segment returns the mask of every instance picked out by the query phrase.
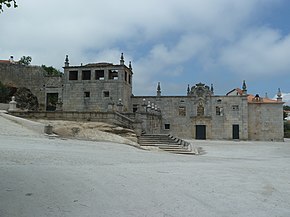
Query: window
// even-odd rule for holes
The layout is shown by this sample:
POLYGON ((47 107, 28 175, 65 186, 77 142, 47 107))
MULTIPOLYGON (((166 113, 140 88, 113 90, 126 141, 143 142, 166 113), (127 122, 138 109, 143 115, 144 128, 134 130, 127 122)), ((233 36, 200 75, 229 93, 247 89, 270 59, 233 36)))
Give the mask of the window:
POLYGON ((78 71, 69 71, 69 80, 78 80, 78 71))
POLYGON ((186 116, 186 108, 184 106, 180 106, 179 109, 179 116, 186 116))
POLYGON ((118 70, 109 70, 109 80, 118 80, 118 70))
POLYGON ((137 104, 133 104, 133 110, 134 114, 138 109, 138 106, 140 105, 137 104))
POLYGON ((95 79, 98 80, 104 80, 104 70, 95 70, 95 79))
POLYGON ((84 92, 84 96, 85 98, 89 98, 90 96, 90 92, 84 92))
POLYGON ((132 78, 132 77, 129 73, 129 84, 131 84, 132 78))
POLYGON ((125 81, 127 81, 127 72, 125 70, 125 81))
POLYGON ((91 71, 89 70, 83 70, 82 73, 82 80, 91 80, 91 71))
POLYGON ((104 91, 103 94, 104 97, 109 97, 110 96, 109 91, 104 91))
POLYGON ((233 105, 232 108, 233 111, 238 111, 239 110, 239 106, 237 105, 233 105))
POLYGON ((221 108, 218 106, 216 106, 216 115, 221 115, 221 108))
POLYGON ((165 124, 164 127, 165 130, 169 130, 170 128, 170 124, 165 124))

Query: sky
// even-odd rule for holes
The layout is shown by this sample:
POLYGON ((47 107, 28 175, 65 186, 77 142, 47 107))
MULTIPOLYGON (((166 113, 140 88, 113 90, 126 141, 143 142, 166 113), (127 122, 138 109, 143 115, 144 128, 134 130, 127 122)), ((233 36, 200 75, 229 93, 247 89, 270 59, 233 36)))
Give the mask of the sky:
POLYGON ((23 56, 32 56, 32 65, 43 65, 52 66, 63 71, 65 55, 69 55, 70 65, 77 65, 98 62, 110 62, 118 65, 120 58, 120 54, 124 52, 125 65, 132 61, 133 73, 133 95, 156 95, 157 82, 161 83, 162 95, 186 95, 187 85, 192 86, 200 82, 209 85, 213 84, 216 95, 223 95, 235 88, 241 88, 244 79, 247 84, 248 93, 257 94, 263 97, 266 93, 270 98, 274 98, 279 87, 283 94, 283 100, 290 105, 290 12, 290 0, 245 0, 241 1, 225 0, 148 0, 144 1, 132 0, 84 0, 80 1, 62 0, 52 0, 48 1, 38 0, 17 0, 19 7, 15 9, 4 8, 4 12, 0 13, 0 59, 8 59, 12 54, 17 61, 23 56))

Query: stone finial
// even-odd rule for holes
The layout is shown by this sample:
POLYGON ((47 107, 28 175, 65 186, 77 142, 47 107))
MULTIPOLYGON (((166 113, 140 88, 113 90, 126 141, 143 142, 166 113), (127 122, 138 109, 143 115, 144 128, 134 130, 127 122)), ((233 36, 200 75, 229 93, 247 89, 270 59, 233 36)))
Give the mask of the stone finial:
POLYGON ((190 93, 190 87, 188 83, 187 91, 187 95, 191 94, 190 93))
POLYGON ((157 89, 157 96, 160 97, 161 95, 161 89, 160 82, 158 82, 157 89))
POLYGON ((269 98, 268 95, 267 91, 265 94, 265 98, 269 98))
POLYGON ((243 80, 242 91, 244 96, 245 95, 247 94, 247 88, 245 80, 243 80))
POLYGON ((150 101, 148 101, 146 111, 149 112, 150 112, 151 108, 151 104, 150 101))
POLYGON ((212 95, 214 92, 214 88, 212 83, 211 86, 211 90, 210 88, 212 95))
POLYGON ((277 100, 278 102, 282 102, 282 93, 280 88, 278 88, 277 96, 277 100))
POLYGON ((129 63, 129 69, 132 70, 132 64, 130 60, 129 63))
POLYGON ((147 109, 146 100, 147 99, 143 98, 142 102, 142 106, 145 113, 147 109))
POLYGON ((121 53, 120 64, 120 65, 124 65, 125 61, 124 62, 124 57, 123 53, 121 53))
POLYGON ((12 99, 9 103, 9 107, 8 111, 17 111, 17 102, 15 100, 15 96, 12 96, 12 99))
POLYGON ((14 57, 12 56, 10 56, 10 60, 9 58, 10 63, 14 63, 14 57))
POLYGON ((66 55, 65 62, 65 67, 69 67, 69 60, 68 55, 66 55))

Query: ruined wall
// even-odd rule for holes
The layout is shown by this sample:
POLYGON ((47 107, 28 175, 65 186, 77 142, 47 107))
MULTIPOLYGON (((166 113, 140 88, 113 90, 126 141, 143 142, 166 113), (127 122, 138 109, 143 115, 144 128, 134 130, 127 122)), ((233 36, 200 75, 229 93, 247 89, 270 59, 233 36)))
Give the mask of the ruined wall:
POLYGON ((31 90, 32 93, 38 98, 39 106, 39 110, 45 110, 46 106, 46 92, 58 92, 61 96, 61 90, 62 82, 62 78, 58 76, 59 77, 50 77, 46 76, 46 71, 42 67, 38 66, 27 66, 18 64, 8 63, 0 63, 0 79, 3 84, 12 86, 17 87, 25 87, 31 90), (54 88, 59 88, 55 91, 54 88))
POLYGON ((283 141, 284 134, 283 117, 283 103, 249 103, 249 113, 248 111, 249 119, 249 140, 272 141, 283 141))

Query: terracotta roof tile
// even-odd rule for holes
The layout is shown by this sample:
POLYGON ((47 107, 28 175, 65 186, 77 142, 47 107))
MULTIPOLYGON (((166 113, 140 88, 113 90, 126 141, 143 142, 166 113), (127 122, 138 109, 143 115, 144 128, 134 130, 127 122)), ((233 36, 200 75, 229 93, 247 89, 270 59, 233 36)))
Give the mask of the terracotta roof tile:
POLYGON ((8 64, 11 63, 10 60, 0 60, 0 63, 4 63, 8 64))

